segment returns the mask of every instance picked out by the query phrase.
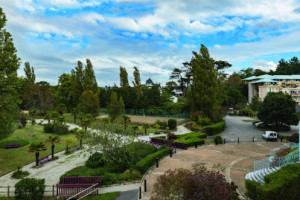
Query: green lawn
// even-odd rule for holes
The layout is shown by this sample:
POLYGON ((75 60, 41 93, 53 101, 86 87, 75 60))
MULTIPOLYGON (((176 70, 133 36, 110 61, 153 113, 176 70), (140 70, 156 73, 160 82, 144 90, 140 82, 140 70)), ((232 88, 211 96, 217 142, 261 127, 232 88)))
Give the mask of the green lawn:
MULTIPOLYGON (((24 166, 25 165, 35 161, 35 153, 28 152, 28 145, 19 148, 7 149, 0 148, 0 176, 4 175, 12 171, 16 170, 18 165, 24 166)), ((6 139, 18 139, 22 138, 30 142, 36 142, 45 141, 49 136, 55 134, 48 134, 43 132, 43 126, 39 125, 34 125, 34 137, 31 136, 31 124, 27 124, 25 128, 20 129, 16 129, 14 133, 6 139)), ((65 142, 66 138, 70 136, 74 138, 74 143, 70 146, 79 146, 79 142, 74 135, 70 134, 60 136, 61 140, 62 140, 61 144, 55 145, 55 152, 63 151, 66 147, 65 142)), ((51 147, 47 145, 47 150, 40 153, 40 158, 51 154, 51 147)))
POLYGON ((256 120, 243 120, 241 121, 248 122, 252 122, 256 120))

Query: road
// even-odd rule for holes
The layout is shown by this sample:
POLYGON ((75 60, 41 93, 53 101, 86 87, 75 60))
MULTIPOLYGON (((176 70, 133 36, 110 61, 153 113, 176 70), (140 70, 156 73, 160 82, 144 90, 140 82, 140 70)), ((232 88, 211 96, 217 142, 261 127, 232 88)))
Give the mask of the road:
MULTIPOLYGON (((236 141, 239 136, 240 141, 252 141, 253 137, 257 140, 261 141, 261 134, 262 134, 264 130, 258 129, 257 127, 253 126, 251 122, 245 122, 241 120, 249 120, 253 119, 248 117, 232 116, 228 116, 228 115, 224 118, 226 122, 226 129, 219 135, 221 136, 227 140, 236 141)), ((293 135, 291 134, 296 133, 299 131, 298 126, 291 126, 291 131, 278 132, 279 134, 288 135, 293 135)))

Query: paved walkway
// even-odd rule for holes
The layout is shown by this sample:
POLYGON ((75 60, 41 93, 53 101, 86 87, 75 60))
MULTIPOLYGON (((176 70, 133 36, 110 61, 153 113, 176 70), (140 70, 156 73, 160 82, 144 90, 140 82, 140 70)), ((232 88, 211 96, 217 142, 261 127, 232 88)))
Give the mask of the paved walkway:
POLYGON ((142 194, 144 200, 150 199, 152 193, 154 183, 156 182, 157 177, 165 173, 169 169, 173 170, 179 168, 191 169, 193 164, 200 163, 204 164, 208 169, 213 169, 213 164, 221 164, 225 169, 225 171, 221 173, 224 174, 227 180, 235 182, 237 184, 239 192, 243 195, 245 191, 244 182, 246 174, 253 171, 254 164, 254 160, 259 160, 268 157, 271 150, 283 144, 279 142, 270 142, 268 143, 247 143, 218 145, 214 145, 202 146, 196 149, 192 148, 186 151, 176 154, 171 158, 169 157, 161 161, 158 168, 154 168, 146 177, 147 181, 147 192, 142 194))

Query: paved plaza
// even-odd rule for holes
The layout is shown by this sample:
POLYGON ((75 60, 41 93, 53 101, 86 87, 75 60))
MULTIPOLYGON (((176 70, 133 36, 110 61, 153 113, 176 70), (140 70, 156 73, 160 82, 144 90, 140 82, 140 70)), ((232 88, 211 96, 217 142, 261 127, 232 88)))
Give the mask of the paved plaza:
POLYGON ((165 173, 169 169, 174 170, 172 169, 180 168, 191 169, 193 164, 200 163, 204 164, 208 169, 212 169, 214 164, 219 164, 225 169, 223 173, 228 181, 232 181, 238 186, 238 190, 242 198, 245 192, 244 182, 246 174, 253 171, 254 164, 254 160, 259 160, 268 157, 271 150, 278 147, 284 143, 278 142, 270 142, 268 143, 264 142, 256 143, 239 143, 241 144, 234 143, 222 145, 209 145, 196 148, 198 149, 193 148, 174 155, 172 158, 169 157, 161 161, 158 168, 155 168, 145 177, 147 181, 147 192, 142 194, 144 200, 150 199, 153 187, 157 177, 165 173))

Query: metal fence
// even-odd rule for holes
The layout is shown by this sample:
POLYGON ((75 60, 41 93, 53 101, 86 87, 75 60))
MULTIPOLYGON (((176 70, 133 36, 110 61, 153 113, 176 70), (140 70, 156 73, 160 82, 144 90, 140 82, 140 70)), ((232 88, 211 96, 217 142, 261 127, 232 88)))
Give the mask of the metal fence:
MULTIPOLYGON (((177 118, 188 118, 190 117, 190 113, 186 112, 182 113, 175 113, 167 110, 155 109, 132 109, 126 108, 125 110, 125 114, 128 115, 145 116, 160 117, 177 118)), ((102 114, 108 114, 108 112, 106 108, 100 108, 99 113, 102 114)))
POLYGON ((265 159, 260 160, 258 161, 254 161, 254 171, 257 171, 265 168, 280 167, 281 167, 288 164, 293 163, 299 160, 299 149, 297 149, 293 151, 292 152, 285 156, 281 157, 272 156, 265 159))

